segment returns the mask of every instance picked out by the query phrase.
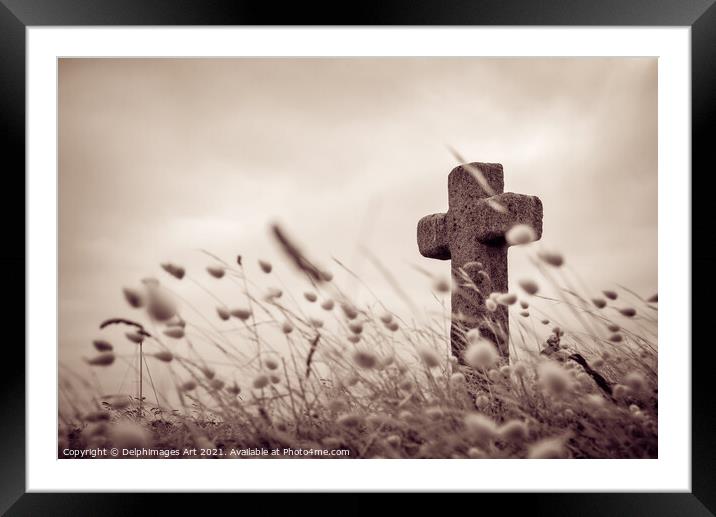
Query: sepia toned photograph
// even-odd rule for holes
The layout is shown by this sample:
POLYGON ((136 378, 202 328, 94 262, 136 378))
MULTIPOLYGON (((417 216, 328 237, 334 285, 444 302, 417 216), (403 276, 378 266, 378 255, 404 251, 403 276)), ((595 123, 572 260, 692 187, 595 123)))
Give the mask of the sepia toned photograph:
POLYGON ((658 458, 657 58, 555 58, 367 58, 63 58, 58 60, 58 379, 58 459, 635 459, 658 458))

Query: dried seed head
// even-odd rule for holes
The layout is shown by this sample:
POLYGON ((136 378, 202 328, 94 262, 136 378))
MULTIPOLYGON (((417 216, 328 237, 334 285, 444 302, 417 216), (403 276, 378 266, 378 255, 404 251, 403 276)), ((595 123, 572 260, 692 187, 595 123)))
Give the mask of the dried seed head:
POLYGON ((364 420, 362 416, 358 414, 354 413, 350 413, 339 416, 335 421, 340 425, 344 427, 350 428, 354 428, 358 427, 362 424, 364 420))
POLYGON ((218 279, 222 278, 225 274, 225 268, 221 266, 207 266, 206 271, 213 277, 218 279))
POLYGON ((241 389, 235 381, 232 386, 228 386, 226 387, 226 391, 235 396, 241 393, 241 389))
POLYGON ((518 224, 509 229, 504 236, 508 244, 513 245, 522 245, 537 240, 537 236, 535 231, 531 226, 524 224, 518 224))
POLYGON ((358 311, 351 305, 347 303, 342 303, 341 308, 348 319, 351 320, 355 319, 358 315, 358 311))
POLYGON ((469 344, 465 350, 463 356, 466 363, 472 367, 478 369, 488 369, 498 363, 500 357, 497 348, 493 342, 480 336, 478 331, 477 335, 469 333, 468 338, 469 344))
POLYGON ((393 332, 395 332, 399 330, 399 326, 397 322, 393 321, 389 323, 386 326, 387 329, 393 332))
POLYGON ((548 439, 543 439, 529 446, 528 453, 528 459, 556 459, 565 457, 564 440, 560 438, 546 438, 548 439))
POLYGON ((524 291, 530 295, 536 294, 539 290, 539 286, 534 280, 530 279, 519 279, 518 284, 524 291))
POLYGON ((243 321, 245 321, 249 319, 252 313, 250 309, 244 308, 235 308, 230 311, 230 315, 235 317, 243 321))
POLYGON ((167 351, 160 351, 156 353, 155 352, 154 357, 161 361, 166 362, 170 362, 172 361, 174 356, 171 352, 167 351))
POLYGON ((544 361, 538 367, 538 373, 541 386, 544 390, 555 395, 561 395, 568 391, 572 385, 572 378, 566 370, 557 364, 551 361, 544 361))
POLYGON ((360 322, 349 322, 348 326, 351 332, 355 334, 359 334, 363 332, 363 324, 360 322))
POLYGON ((287 335, 291 333, 292 332, 294 328, 292 324, 288 321, 287 320, 282 323, 281 329, 283 333, 287 335))
POLYGON ((197 384, 194 380, 190 380, 185 382, 181 385, 181 389, 184 391, 191 391, 197 388, 197 384))
POLYGON ((521 311, 520 314, 521 316, 526 318, 529 317, 530 313, 527 311, 521 311))
POLYGON ((610 341, 616 343, 621 342, 623 339, 622 335, 617 333, 613 333, 609 338, 610 341))
POLYGON ((331 299, 325 299, 321 304, 322 309, 326 310, 327 311, 331 311, 334 307, 334 301, 331 299))
POLYGON ((465 375, 459 372, 455 372, 457 373, 453 373, 450 377, 450 385, 455 388, 460 388, 465 386, 466 384, 466 380, 465 375))
POLYGON ((511 305, 517 302, 517 296, 513 293, 503 293, 505 294, 500 294, 497 298, 497 302, 503 305, 511 305))
POLYGON ((220 319, 225 321, 229 319, 231 315, 228 309, 224 307, 217 307, 216 309, 217 313, 220 318, 220 319))
POLYGON ((149 289, 147 312, 155 320, 164 322, 170 319, 176 315, 177 309, 175 304, 169 296, 158 289, 149 289))
POLYGON ((651 296, 647 299, 648 304, 649 303, 658 303, 658 294, 655 294, 651 296))
POLYGON ((507 442, 514 443, 522 443, 527 437, 528 433, 526 424, 519 420, 511 420, 503 424, 499 429, 500 438, 507 442))
POLYGON ((85 361, 90 365, 95 366, 108 366, 114 363, 115 359, 115 355, 111 352, 106 352, 98 355, 85 361))
POLYGON ((95 349, 100 352, 108 352, 113 350, 113 346, 108 342, 107 341, 98 339, 99 340, 94 340, 93 343, 95 349))
POLYGON ((184 337, 185 333, 182 327, 170 327, 162 331, 165 335, 174 339, 180 339, 184 337))
POLYGON ((433 288, 436 292, 445 293, 450 292, 450 283, 448 279, 442 278, 436 278, 433 283, 433 288))
POLYGON ((151 435, 145 428, 138 424, 127 420, 121 420, 110 426, 109 437, 111 444, 119 448, 125 448, 129 449, 149 447, 151 443, 151 435))
POLYGON ((440 358, 438 354, 433 350, 425 346, 422 346, 418 348, 417 352, 420 358, 423 362, 428 368, 435 368, 440 366, 440 358))
POLYGON ((264 360, 264 364, 268 370, 274 370, 278 369, 279 365, 278 361, 274 358, 270 357, 264 360))
POLYGON ((527 374, 527 369, 524 363, 522 362, 518 362, 513 365, 513 366, 512 370, 515 376, 519 378, 523 377, 527 374))
POLYGON ((361 368, 366 369, 371 369, 375 367, 377 363, 377 357, 372 352, 364 350, 357 350, 353 352, 353 360, 355 364, 361 368))
POLYGON ((636 315, 636 311, 634 308, 630 307, 623 307, 625 308, 620 308, 619 311, 623 316, 630 317, 630 318, 635 316, 636 315))
POLYGON ((315 318, 309 318, 308 323, 313 327, 317 329, 323 327, 324 323, 321 319, 315 318))
POLYGON ((616 292, 611 290, 603 290, 602 292, 606 298, 610 299, 611 300, 616 300, 618 296, 616 292))
POLYGON ((254 378, 253 383, 253 387, 256 389, 261 389, 265 388, 269 385, 270 381, 269 377, 264 374, 260 374, 254 378))
POLYGON ((601 298, 592 298, 592 302, 596 307, 600 309, 604 308, 607 304, 605 300, 601 298))
POLYGON ((360 336, 355 334, 351 334, 346 338, 349 342, 354 343, 354 344, 360 342, 360 336))
POLYGON ((160 265, 165 271, 174 277, 180 280, 185 276, 185 269, 182 267, 175 264, 167 262, 160 264, 160 265))
POLYGON ((214 378, 215 374, 214 370, 208 367, 202 367, 201 370, 203 374, 206 378, 210 380, 214 378))
POLYGON ((551 322, 547 319, 542 319, 541 322, 543 325, 549 325, 550 323, 551 322))
POLYGON ((209 383, 209 386, 214 390, 219 391, 224 388, 225 384, 225 382, 217 378, 213 378, 209 383))
POLYGON ((475 398, 475 405, 478 409, 483 410, 485 410, 490 405, 490 401, 489 397, 483 394, 479 395, 475 398))
POLYGON ((555 267, 561 267, 564 263, 564 258, 561 253, 555 251, 547 250, 540 250, 537 254, 540 259, 544 262, 555 267))
POLYGON ((317 296, 314 292, 306 291, 308 292, 304 292, 304 297, 308 302, 312 303, 317 301, 317 296))
POLYGON ((645 390, 647 386, 647 382, 646 379, 642 373, 637 371, 632 371, 625 376, 624 380, 624 384, 628 386, 630 389, 636 393, 639 393, 645 390))
POLYGON ((495 438, 498 434, 498 429, 495 422, 484 414, 476 412, 473 412, 466 415, 464 419, 464 423, 467 430, 474 439, 479 443, 485 443, 495 438))
POLYGON ((144 338, 144 336, 138 332, 130 331, 131 332, 126 332, 125 335, 127 339, 133 342, 138 344, 143 342, 144 338))
POLYGON ((144 297, 140 291, 132 288, 123 288, 123 293, 126 300, 131 307, 136 308, 141 308, 144 304, 144 297))
POLYGON ((384 312, 379 317, 382 323, 386 325, 390 323, 393 319, 393 315, 392 314, 388 312, 384 312))
POLYGON ((262 271, 267 274, 271 273, 272 269, 272 265, 270 262, 263 260, 258 260, 258 263, 262 271))
POLYGON ((491 312, 495 312, 496 311, 498 306, 496 302, 491 299, 487 298, 489 299, 485 300, 485 305, 487 309, 491 312))
POLYGON ((520 303, 521 308, 524 309, 528 309, 529 305, 529 303, 523 300, 521 300, 520 303))
POLYGON ((334 398, 328 402, 327 407, 330 411, 334 413, 338 413, 347 411, 350 408, 343 398, 334 398))

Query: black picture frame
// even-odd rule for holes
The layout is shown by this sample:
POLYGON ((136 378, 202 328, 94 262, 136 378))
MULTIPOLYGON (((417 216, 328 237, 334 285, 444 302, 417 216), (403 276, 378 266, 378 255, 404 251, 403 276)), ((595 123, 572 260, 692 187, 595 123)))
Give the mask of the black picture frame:
MULTIPOLYGON (((418 25, 691 26, 692 120, 692 181, 716 173, 716 158, 713 152, 712 131, 716 121, 716 7, 713 0, 547 0, 543 1, 517 0, 419 2, 404 0, 327 5, 298 3, 246 2, 237 0, 0 0, 0 118, 3 130, 3 176, 6 196, 1 206, 4 238, 0 259, 5 271, 6 298, 4 358, 5 368, 0 378, 3 402, 0 406, 0 433, 4 447, 0 462, 0 510, 8 515, 126 515, 141 513, 152 494, 51 494, 25 493, 25 355, 18 338, 24 337, 24 290, 25 242, 25 226, 16 222, 24 211, 25 197, 17 194, 25 189, 25 29, 30 26, 199 25, 418 25)), ((469 504, 509 497, 510 514, 521 507, 532 514, 573 515, 714 515, 716 511, 716 435, 716 413, 710 380, 713 374, 714 345, 706 335, 698 340, 694 332, 691 342, 668 344, 692 351, 692 489, 691 493, 530 494, 475 494, 469 504)), ((706 188, 696 189, 692 185, 692 272, 700 280, 691 300, 693 331, 703 328, 711 310, 707 297, 713 292, 716 255, 709 215, 712 204, 706 188)), ((185 505, 185 495, 168 498, 167 505, 185 505)), ((243 501, 241 511, 251 511, 253 503, 243 501)), ((223 502, 211 501, 217 510, 223 502)))

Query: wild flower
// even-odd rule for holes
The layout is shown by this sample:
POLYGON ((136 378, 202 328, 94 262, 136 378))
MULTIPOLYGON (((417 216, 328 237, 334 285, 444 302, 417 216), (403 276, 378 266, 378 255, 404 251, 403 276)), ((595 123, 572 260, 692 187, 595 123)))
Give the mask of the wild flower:
POLYGON ((505 235, 505 239, 509 245, 520 245, 529 243, 536 240, 537 236, 535 231, 531 226, 524 224, 518 224, 508 230, 505 235))
POLYGON ((491 299, 487 298, 489 299, 485 300, 485 305, 487 309, 491 312, 495 312, 496 311, 498 306, 496 302, 491 299))

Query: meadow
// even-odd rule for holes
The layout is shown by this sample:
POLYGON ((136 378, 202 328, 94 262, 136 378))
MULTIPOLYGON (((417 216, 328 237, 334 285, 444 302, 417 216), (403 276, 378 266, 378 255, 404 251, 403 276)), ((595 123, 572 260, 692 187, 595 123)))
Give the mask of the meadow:
MULTIPOLYGON (((162 263, 163 277, 143 279, 137 286, 117 287, 117 296, 124 296, 131 317, 110 317, 99 324, 97 340, 88 344, 85 364, 60 365, 60 400, 58 457, 69 457, 64 451, 102 448, 139 449, 139 456, 154 457, 149 450, 202 449, 205 457, 228 458, 231 450, 279 449, 281 456, 312 456, 322 450, 321 457, 366 458, 657 458, 657 347, 658 298, 644 297, 621 286, 589 291, 559 252, 530 246, 531 271, 520 274, 513 293, 481 293, 489 310, 505 305, 510 312, 509 361, 499 356, 494 344, 474 330, 465 331, 466 348, 459 358, 450 354, 450 291, 477 288, 466 273, 449 280, 417 268, 416 276, 434 296, 434 309, 420 315, 397 310, 375 295, 370 302, 356 301, 327 268, 318 267, 284 231, 275 226, 271 233, 284 255, 281 264, 304 280, 305 290, 286 293, 279 282, 273 283, 276 263, 241 254, 228 261, 205 251, 206 269, 192 272, 173 262, 162 263), (176 294, 173 285, 195 281, 215 303, 212 311, 203 311, 176 294), (113 369, 124 371, 119 391, 104 394, 96 381, 113 369), (230 300, 211 292, 212 282, 230 282, 233 294, 230 300), (258 265, 258 277, 247 272, 247 262, 258 265)), ((372 294, 371 287, 336 258, 330 265, 372 294)), ((405 295, 387 268, 373 260, 397 298, 405 295)))

